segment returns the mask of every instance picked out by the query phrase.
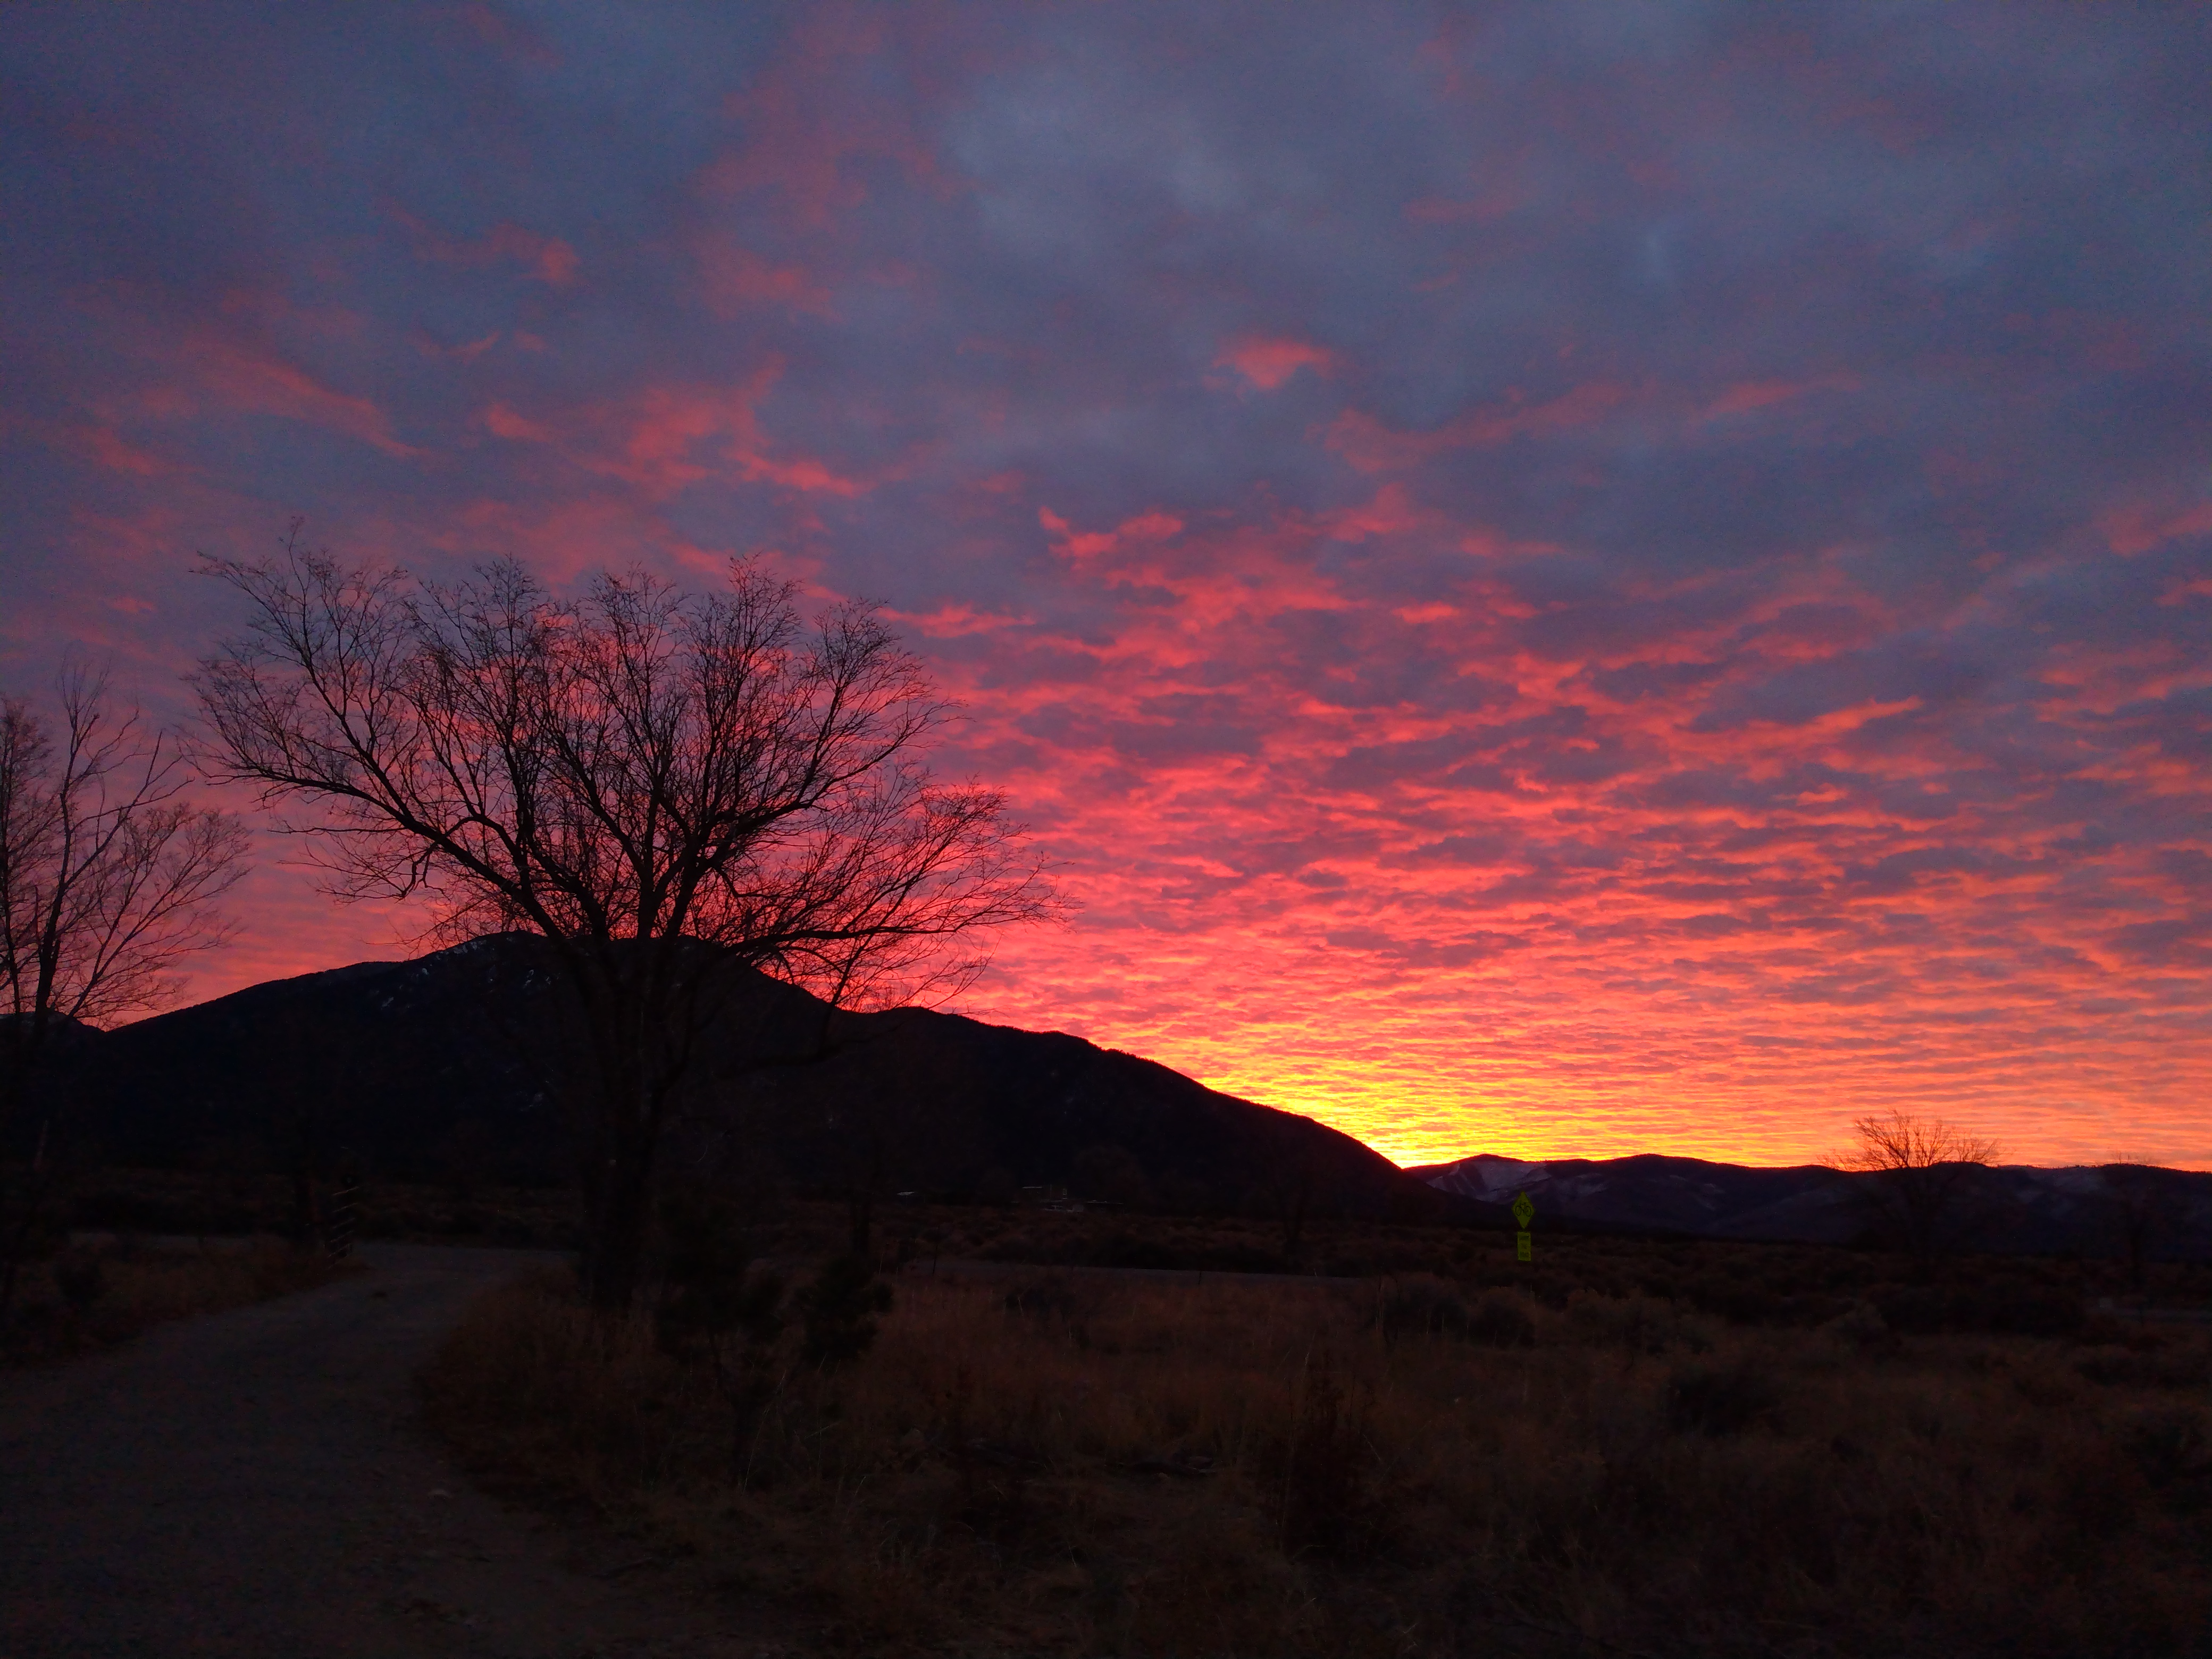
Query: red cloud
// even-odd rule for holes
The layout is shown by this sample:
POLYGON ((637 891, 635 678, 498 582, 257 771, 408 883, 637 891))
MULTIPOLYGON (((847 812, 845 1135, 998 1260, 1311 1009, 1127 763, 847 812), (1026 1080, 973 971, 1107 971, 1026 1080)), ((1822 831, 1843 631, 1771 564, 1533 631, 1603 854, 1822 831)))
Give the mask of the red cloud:
POLYGON ((708 242, 699 254, 703 291, 709 305, 720 315, 730 316, 750 305, 775 304, 827 318, 832 309, 828 288, 798 264, 777 265, 726 239, 708 242))
MULTIPOLYGON (((905 102, 881 96, 868 71, 878 64, 899 20, 886 15, 828 6, 803 16, 781 60, 728 104, 742 126, 742 143, 702 171, 698 184, 707 195, 724 201, 767 196, 787 222, 805 232, 824 231, 839 214, 859 207, 869 196, 860 162, 877 158, 891 161, 915 180, 940 191, 949 186, 939 175, 933 146, 916 131, 905 102)), ((910 27, 926 32, 928 21, 916 18, 910 27)))
MULTIPOLYGON (((87 34, 76 83, 131 110, 127 143, 64 121, 73 191, 25 202, 9 406, 56 479, 19 492, 3 641, 18 663, 77 635, 167 686, 212 635, 205 595, 169 584, 192 545, 259 547, 296 495, 337 550, 451 572, 511 551, 556 581, 639 560, 707 581, 736 545, 761 549, 819 593, 891 592, 909 641, 967 710, 945 765, 1005 786, 1086 908, 1076 928, 1011 938, 974 1012, 1085 1034, 1354 1130, 1401 1157, 1676 1150, 1778 1162, 1827 1151, 1855 1113, 1894 1104, 1969 1120, 2039 1162, 2131 1149, 2212 1163, 2206 667, 2205 506, 2185 292, 2165 275, 2187 234, 2185 75, 2133 75, 2188 44, 2126 22, 2125 98, 2080 89, 2078 45, 2116 27, 2030 21, 2001 54, 1956 52, 1963 96, 1853 36, 1770 52, 1762 25, 1674 37, 1696 88, 1615 30, 1450 30, 1419 70, 1391 30, 1317 21, 1293 44, 1358 70, 1308 81, 1287 118, 1273 64, 1109 8, 992 12, 823 4, 775 34, 702 139, 696 88, 602 124, 586 27, 544 14, 567 67, 482 10, 442 26, 463 75, 410 88, 425 143, 363 154, 319 129, 354 91, 285 79, 214 127, 112 89, 168 82, 174 67, 87 34), (2000 129, 2023 106, 2095 129, 2142 191, 2040 175, 2000 129), (403 214, 384 224, 415 267, 366 256, 362 199, 453 200, 443 157, 472 143, 466 237, 403 214), (581 263, 525 205, 557 198, 566 223, 625 226, 635 246, 581 263), (280 417, 376 452, 349 466, 264 428, 280 417), (2100 260, 2096 313, 2071 313, 2085 247, 2100 260), (182 151, 149 213, 151 145, 182 151), (1289 398, 1331 400, 1317 428, 1283 418, 1289 398), (486 271, 520 309, 484 314, 486 271), (1376 85, 1407 104, 1376 129, 1376 85)), ((203 990, 393 949, 270 864, 240 902, 252 929, 203 990)), ((410 76, 421 44, 403 25, 347 73, 410 76)), ((696 40, 645 31, 640 62, 696 40)))
POLYGON ((109 472, 144 478, 162 477, 181 470, 177 463, 131 443, 109 427, 101 424, 86 423, 59 428, 52 435, 59 446, 76 453, 94 465, 109 472))
POLYGON ((157 393, 138 400, 147 413, 163 417, 200 413, 210 406, 224 413, 276 416, 343 434, 396 457, 412 458, 420 452, 395 438, 384 411, 370 399, 334 390, 297 365, 259 345, 204 333, 185 340, 177 356, 177 375, 157 393))
POLYGON ((1746 412, 1802 398, 1820 390, 1856 390, 1862 383, 1857 376, 1845 372, 1801 380, 1771 380, 1740 383, 1730 386, 1705 409, 1705 418, 1711 419, 1746 412))
POLYGON ((800 492, 853 498, 874 487, 874 481, 848 476, 822 459, 785 452, 763 428, 757 408, 781 372, 772 362, 732 389, 674 385, 650 387, 620 403, 558 411, 535 419, 495 402, 479 418, 496 437, 549 446, 584 471, 611 477, 660 500, 714 478, 764 483, 800 492))
POLYGON ((1261 391, 1275 391, 1304 368, 1325 376, 1333 372, 1335 358, 1327 349, 1293 338, 1246 336, 1230 342, 1213 360, 1216 365, 1233 368, 1261 391))
POLYGON ((1127 546, 1156 544, 1179 534, 1185 528, 1182 520, 1157 510, 1131 518, 1108 532, 1075 533, 1069 524, 1048 507, 1038 508, 1039 523, 1056 538, 1057 550, 1071 560, 1092 559, 1117 551, 1127 546))
POLYGON ((2170 506, 2132 506, 2107 513, 2099 524, 2113 551, 2124 556, 2140 555, 2166 542, 2190 536, 2212 532, 2212 501, 2184 507, 2170 506))
POLYGON ((574 282, 580 261, 572 246, 559 238, 538 233, 513 222, 501 222, 479 239, 449 239, 423 220, 393 204, 386 210, 410 234, 417 257, 429 262, 477 270, 505 262, 520 265, 534 277, 558 289, 568 287, 574 282))
POLYGON ((1510 399, 1504 407, 1476 410, 1428 432, 1395 432, 1362 410, 1346 410, 1333 422, 1322 436, 1325 445, 1361 471, 1403 471, 1451 450, 1499 444, 1518 434, 1552 432, 1594 424, 1630 398, 1628 387, 1594 381, 1540 404, 1524 405, 1510 399))

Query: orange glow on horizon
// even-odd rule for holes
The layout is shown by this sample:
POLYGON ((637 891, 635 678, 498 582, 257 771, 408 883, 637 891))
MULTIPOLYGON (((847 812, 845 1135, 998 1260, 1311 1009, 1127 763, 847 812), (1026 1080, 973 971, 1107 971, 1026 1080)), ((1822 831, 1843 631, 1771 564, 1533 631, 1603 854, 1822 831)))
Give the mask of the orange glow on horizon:
MULTIPOLYGON (((695 587, 754 557, 817 602, 877 598, 935 684, 963 708, 935 763, 1001 790, 1081 911, 1068 927, 1010 935, 960 1012, 1139 1053, 1238 1096, 1318 1116, 1401 1161, 1663 1152, 1780 1164, 1833 1154, 1866 1112, 1937 1114, 2039 1165, 2137 1158, 2212 1169, 2212 365, 2200 297, 2211 39, 2179 9, 2014 9, 1995 53, 1982 9, 1930 8, 1904 33, 1733 9, 1607 23, 1541 5, 1462 29, 1419 8, 1310 8, 1295 29, 1223 29, 1198 14, 988 5, 651 16, 611 43, 592 8, 539 8, 510 32, 366 7, 336 56, 281 6, 211 32, 185 9, 11 10, 39 94, 0 108, 17 172, 1 261, 0 692, 39 696, 81 647, 158 722, 190 722, 184 675, 240 620, 191 556, 264 555, 295 513, 312 544, 445 583, 511 556, 557 590, 636 566, 695 587), (2021 110, 2057 137, 2020 144, 2021 110)), ((193 997, 406 950, 404 917, 330 905, 274 833, 234 905, 242 937, 192 969, 193 997)))

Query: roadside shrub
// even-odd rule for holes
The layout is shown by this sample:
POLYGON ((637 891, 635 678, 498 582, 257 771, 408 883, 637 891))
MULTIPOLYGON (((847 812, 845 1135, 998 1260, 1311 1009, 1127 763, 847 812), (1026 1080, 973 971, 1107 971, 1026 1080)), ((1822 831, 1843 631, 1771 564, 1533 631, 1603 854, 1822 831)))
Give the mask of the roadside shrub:
POLYGON ((653 1314, 657 1340, 664 1352, 682 1359, 711 1350, 719 1361, 721 1343, 732 1336, 754 1346, 772 1340, 781 1328, 782 1279, 774 1273, 756 1270, 752 1263, 750 1232, 739 1211, 712 1193, 679 1188, 665 1197, 659 1209, 660 1273, 653 1314))
POLYGON ((1280 1550, 1293 1559, 1310 1554, 1342 1555, 1358 1540, 1367 1515, 1367 1469, 1371 1460, 1366 1412, 1343 1384, 1330 1352, 1324 1347, 1314 1358, 1297 1387, 1288 1431, 1269 1444, 1257 1461, 1257 1470, 1273 1496, 1280 1550))
POLYGON ((99 1252, 73 1246, 55 1257, 49 1270, 53 1282, 70 1311, 82 1318, 101 1297, 106 1289, 106 1272, 99 1252))
POLYGON ((1379 1304, 1376 1318, 1386 1340, 1414 1336, 1465 1336, 1470 1320, 1470 1312, 1456 1288, 1439 1279, 1426 1275, 1400 1279, 1390 1285, 1379 1304))
POLYGON ((1900 1333, 1920 1335, 1952 1332, 2000 1333, 2044 1337, 2068 1336, 2083 1329, 2088 1319, 2080 1295, 2008 1278, 1978 1284, 1894 1286, 1878 1291, 1873 1300, 1887 1323, 1900 1333))
POLYGON ((1631 1352, 1656 1357, 1679 1348, 1694 1353, 1710 1352, 1714 1346, 1713 1335, 1705 1322, 1685 1316, 1670 1303, 1645 1296, 1609 1297, 1578 1292, 1569 1303, 1570 1321, 1588 1339, 1631 1352))
POLYGON ((357 1268, 357 1264, 333 1263, 319 1250, 299 1250, 276 1238, 224 1242, 203 1248, 155 1248, 125 1236, 104 1243, 74 1243, 26 1272, 14 1318, 0 1334, 0 1360, 16 1362, 56 1358, 112 1345, 166 1321, 215 1312, 324 1285, 357 1268))
POLYGON ((1820 1328, 1832 1338, 1862 1353, 1895 1350, 1899 1340, 1878 1308, 1869 1303, 1859 1302, 1820 1328))
MULTIPOLYGON (((911 1278, 860 1355, 835 1367, 808 1363, 798 1322, 764 1346, 768 1392, 749 1425, 737 1425, 703 1376, 658 1351, 650 1319, 597 1321, 556 1281, 478 1304, 427 1379, 430 1420, 473 1461, 554 1500, 586 1495, 597 1510, 810 1620, 809 1648, 889 1654, 1456 1656, 1481 1651, 1893 1656, 2191 1652, 2212 1610, 2203 1548, 2212 1500, 2203 1402, 2128 1382, 2087 1387, 2076 1365, 2104 1353, 2007 1334, 1892 1344, 1871 1307, 1822 1328, 1721 1334, 1662 1297, 1583 1294, 1563 1319, 1535 1313, 1518 1291, 1405 1279, 1364 1292, 1292 1282, 1173 1283, 1038 1273, 1022 1282, 911 1278), (1497 1349, 1472 1336, 1492 1297, 1530 1321, 1541 1341, 1497 1349)), ((1668 1273, 1609 1242, 1588 1278, 1616 1287, 1668 1284, 1668 1273)), ((2169 1333, 2129 1358, 2199 1353, 2195 1333, 2169 1333)))
POLYGON ((1974 1292, 1961 1294, 1953 1316, 1959 1328, 2043 1337, 2067 1336, 2082 1329, 2087 1317, 2081 1296, 2028 1284, 1999 1283, 1974 1292))
POLYGON ((815 1280, 799 1292, 793 1301, 804 1321, 804 1358, 811 1364, 828 1366, 846 1365, 860 1358, 873 1344, 878 1329, 876 1316, 890 1310, 893 1298, 890 1286, 876 1279, 868 1263, 851 1255, 840 1255, 825 1263, 815 1280))
POLYGON ((1515 1348, 1532 1346, 1537 1332, 1534 1321, 1520 1299, 1508 1293, 1494 1293, 1486 1296, 1469 1314, 1464 1334, 1470 1342, 1492 1348, 1515 1348))
POLYGON ((1949 1322, 1949 1298, 1946 1292, 1931 1285, 1892 1286, 1877 1292, 1871 1301, 1887 1325, 1900 1334, 1916 1335, 1933 1334, 1945 1329, 1949 1322))
POLYGON ((1771 1376, 1747 1360, 1740 1359, 1723 1364, 1693 1364, 1677 1368, 1669 1376, 1664 1391, 1668 1425, 1676 1432, 1723 1436, 1740 1433, 1771 1415, 1779 1403, 1779 1392, 1771 1376))
POLYGON ((2212 1475, 2212 1428, 2203 1412, 2192 1407, 2163 1405, 2138 1408, 2122 1421, 2121 1443, 2153 1486, 2212 1475))
POLYGON ((1052 1274, 1013 1285, 1003 1294, 1003 1305, 1008 1312, 1068 1333, 1080 1347, 1088 1346, 1088 1319, 1102 1307, 1105 1297, 1096 1279, 1086 1282, 1065 1274, 1052 1274))
POLYGON ((2167 1389, 2200 1389, 2212 1383, 2212 1341, 2201 1337, 2192 1341, 2169 1344, 2139 1330, 2125 1334, 2130 1340, 2084 1348, 2075 1361, 2076 1371, 2087 1381, 2111 1386, 2167 1389))
POLYGON ((1456 1287, 1440 1279, 1425 1275, 1395 1280, 1379 1304, 1374 1319, 1388 1341, 1416 1336, 1451 1339, 1491 1348, 1510 1348, 1533 1346, 1536 1323, 1521 1298, 1509 1292, 1492 1291, 1471 1305, 1456 1287))

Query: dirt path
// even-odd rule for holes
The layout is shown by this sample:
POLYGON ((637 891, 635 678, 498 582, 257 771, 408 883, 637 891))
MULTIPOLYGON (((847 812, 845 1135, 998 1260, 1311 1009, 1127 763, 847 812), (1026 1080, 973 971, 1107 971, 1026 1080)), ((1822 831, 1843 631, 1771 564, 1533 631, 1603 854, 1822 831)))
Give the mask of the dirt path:
POLYGON ((787 1651, 766 1634, 775 1621, 714 1599, 617 1537, 582 1534, 514 1512, 466 1485, 414 1425, 411 1376, 472 1295, 540 1258, 517 1253, 385 1244, 363 1251, 372 1271, 313 1292, 159 1328, 112 1352, 52 1370, 0 1376, 0 1654, 9 1659, 164 1659, 172 1655, 271 1659, 489 1656, 529 1659, 762 1655, 787 1651))

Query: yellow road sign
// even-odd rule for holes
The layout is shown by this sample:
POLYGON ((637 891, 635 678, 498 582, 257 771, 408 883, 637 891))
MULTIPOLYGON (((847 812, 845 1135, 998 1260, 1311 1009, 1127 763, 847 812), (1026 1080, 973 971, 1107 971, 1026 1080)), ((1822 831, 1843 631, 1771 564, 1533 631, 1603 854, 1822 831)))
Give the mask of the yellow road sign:
POLYGON ((1511 1206, 1511 1212, 1522 1231, 1529 1226, 1534 1212, 1534 1205, 1527 1194, 1523 1193, 1517 1195, 1511 1206))
POLYGON ((1531 1234, 1523 1229, 1516 1233, 1516 1256, 1518 1261, 1524 1262, 1531 1261, 1533 1258, 1531 1234))

